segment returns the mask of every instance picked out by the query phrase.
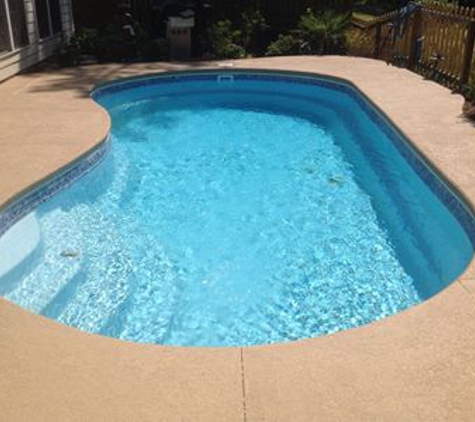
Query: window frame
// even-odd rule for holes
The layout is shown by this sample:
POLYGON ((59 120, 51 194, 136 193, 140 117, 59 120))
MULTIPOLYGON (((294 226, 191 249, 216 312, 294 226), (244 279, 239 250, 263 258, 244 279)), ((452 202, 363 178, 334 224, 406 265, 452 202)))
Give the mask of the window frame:
MULTIPOLYGON (((4 57, 18 52, 18 51, 31 45, 30 40, 28 40, 28 44, 23 46, 16 46, 14 38, 13 28, 11 18, 9 0, 0 0, 0 2, 3 2, 6 14, 6 19, 9 37, 10 45, 10 49, 6 51, 0 52, 0 58, 4 58, 4 57)), ((35 11, 35 19, 36 17, 36 9, 35 11)), ((48 5, 50 1, 48 0, 48 5)))
POLYGON ((8 0, 0 0, 4 2, 4 6, 6 15, 6 21, 8 30, 10 49, 6 51, 0 52, 0 57, 11 53, 16 51, 17 49, 15 46, 13 34, 13 30, 11 20, 9 4, 8 0))
MULTIPOLYGON (((6 22, 8 31, 9 43, 10 46, 8 50, 0 51, 0 58, 4 58, 8 56, 16 53, 21 49, 29 47, 31 44, 30 39, 28 45, 20 46, 16 46, 14 38, 13 28, 11 18, 9 0, 0 0, 4 5, 6 16, 6 22)), ((34 15, 36 26, 36 31, 37 42, 41 43, 47 40, 58 36, 63 33, 62 22, 62 18, 60 24, 61 24, 61 28, 58 32, 54 32, 52 19, 51 10, 50 0, 45 0, 46 4, 47 12, 48 28, 49 32, 47 36, 43 37, 40 36, 39 29, 38 14, 36 8, 36 2, 32 1, 34 15)), ((61 14, 61 2, 59 2, 60 16, 61 14)))
POLYGON ((48 1, 51 30, 51 32, 52 36, 63 33, 63 16, 62 12, 63 12, 62 4, 61 0, 46 0, 48 1), (55 2, 57 7, 58 16, 55 16, 60 19, 59 20, 59 29, 56 33, 55 31, 55 21, 54 23, 55 18, 52 11, 54 6, 53 7, 51 6, 52 2, 55 2))
MULTIPOLYGON (((52 17, 51 10, 50 0, 45 0, 47 12, 48 28, 49 32, 47 36, 43 37, 40 36, 39 27, 38 14, 36 10, 36 2, 34 2, 35 14, 36 29, 38 41, 41 42, 57 36, 63 33, 62 23, 62 17, 61 20, 61 28, 59 32, 54 33, 52 17)), ((62 11, 61 8, 61 2, 59 2, 60 16, 62 11)), ((9 0, 4 0, 7 1, 9 0)))

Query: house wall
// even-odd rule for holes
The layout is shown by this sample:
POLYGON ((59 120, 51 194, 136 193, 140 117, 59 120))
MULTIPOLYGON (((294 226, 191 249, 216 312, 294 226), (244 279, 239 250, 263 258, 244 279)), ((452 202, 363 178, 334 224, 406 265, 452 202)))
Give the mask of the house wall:
POLYGON ((62 32, 41 40, 39 39, 38 28, 36 17, 35 0, 24 0, 25 7, 26 23, 29 41, 29 45, 0 55, 0 81, 4 80, 24 69, 46 59, 55 52, 64 38, 66 38, 74 32, 74 23, 72 9, 72 0, 60 0, 62 29, 62 32))

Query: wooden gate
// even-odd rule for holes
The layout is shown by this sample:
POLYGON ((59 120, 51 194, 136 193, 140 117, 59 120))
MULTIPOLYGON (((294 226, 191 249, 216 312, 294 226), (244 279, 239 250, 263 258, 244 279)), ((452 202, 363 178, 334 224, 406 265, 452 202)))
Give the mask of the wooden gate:
POLYGON ((474 53, 475 35, 475 9, 431 2, 425 2, 422 6, 409 16, 403 18, 400 11, 385 15, 361 27, 363 31, 369 31, 374 41, 374 52, 373 56, 401 66, 407 67, 421 73, 438 79, 450 86, 462 86, 466 84, 475 71, 475 57, 474 53))

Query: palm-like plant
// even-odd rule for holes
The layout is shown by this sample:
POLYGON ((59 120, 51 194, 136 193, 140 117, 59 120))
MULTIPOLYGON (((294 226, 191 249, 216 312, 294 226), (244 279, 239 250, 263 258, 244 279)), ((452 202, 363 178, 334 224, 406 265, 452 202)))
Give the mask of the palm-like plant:
POLYGON ((267 55, 317 54, 340 54, 346 52, 346 34, 351 22, 351 14, 347 13, 343 14, 331 11, 320 13, 315 13, 309 9, 301 16, 297 29, 286 35, 280 35, 278 39, 269 45, 267 55))
POLYGON ((327 54, 340 53, 344 51, 345 43, 345 34, 350 22, 351 17, 350 14, 340 14, 333 12, 325 12, 320 14, 316 14, 309 9, 302 16, 299 23, 297 31, 302 42, 302 52, 309 54, 327 54))

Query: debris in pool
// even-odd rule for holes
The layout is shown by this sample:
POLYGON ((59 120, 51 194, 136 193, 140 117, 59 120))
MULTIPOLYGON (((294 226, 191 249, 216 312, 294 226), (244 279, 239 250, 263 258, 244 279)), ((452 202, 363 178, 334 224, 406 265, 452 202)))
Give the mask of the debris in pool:
POLYGON ((343 184, 343 180, 339 177, 337 176, 335 177, 330 177, 328 180, 329 183, 335 185, 339 186, 343 184))
POLYGON ((65 258, 75 258, 79 256, 79 252, 78 251, 66 249, 67 250, 63 250, 60 255, 65 258))

